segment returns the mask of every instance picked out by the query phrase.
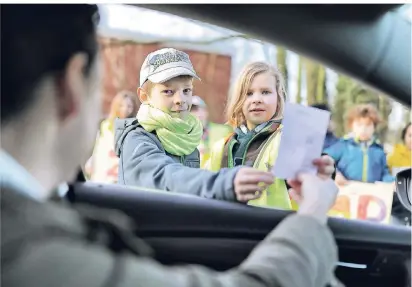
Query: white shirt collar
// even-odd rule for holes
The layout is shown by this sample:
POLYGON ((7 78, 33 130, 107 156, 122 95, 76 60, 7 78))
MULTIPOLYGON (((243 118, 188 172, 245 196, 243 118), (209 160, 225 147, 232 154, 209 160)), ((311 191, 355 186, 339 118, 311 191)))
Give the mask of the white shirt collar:
POLYGON ((11 189, 27 196, 35 200, 40 201, 45 201, 48 195, 47 192, 35 178, 22 166, 12 157, 8 153, 1 149, 0 152, 0 182, 2 187, 7 187, 11 189))

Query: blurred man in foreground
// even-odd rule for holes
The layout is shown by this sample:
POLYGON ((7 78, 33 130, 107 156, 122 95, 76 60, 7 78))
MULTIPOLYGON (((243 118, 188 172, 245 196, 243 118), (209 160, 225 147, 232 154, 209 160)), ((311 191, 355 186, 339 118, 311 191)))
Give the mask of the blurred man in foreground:
MULTIPOLYGON (((337 259, 337 248, 332 234, 327 225, 326 213, 335 201, 337 188, 333 181, 316 176, 302 175, 289 182, 300 205, 299 213, 289 216, 257 246, 248 258, 238 267, 226 272, 217 272, 200 266, 166 267, 147 257, 133 256, 132 252, 115 253, 109 246, 93 241, 93 230, 81 214, 72 209, 55 205, 48 201, 52 190, 61 182, 73 179, 80 164, 84 162, 93 144, 99 123, 101 74, 95 23, 98 13, 96 5, 1 5, 2 42, 1 105, 1 127, 2 149, 0 154, 1 204, 1 263, 2 286, 76 287, 81 286, 189 286, 244 286, 248 287, 281 286, 323 286, 332 281, 337 259)), ((93 222, 98 222, 98 209, 95 209, 93 222)), ((139 244, 132 244, 135 252, 139 244)), ((103 229, 110 224, 106 223, 101 225, 103 229)), ((110 235, 117 229, 112 227, 110 235)))

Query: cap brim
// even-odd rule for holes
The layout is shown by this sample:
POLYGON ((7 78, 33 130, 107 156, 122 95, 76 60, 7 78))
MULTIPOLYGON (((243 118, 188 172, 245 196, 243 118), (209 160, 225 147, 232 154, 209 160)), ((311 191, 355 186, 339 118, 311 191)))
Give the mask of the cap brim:
POLYGON ((148 77, 149 80, 154 83, 163 83, 173 78, 188 75, 186 76, 191 76, 199 80, 201 80, 198 75, 191 70, 184 67, 173 67, 157 73, 148 77))

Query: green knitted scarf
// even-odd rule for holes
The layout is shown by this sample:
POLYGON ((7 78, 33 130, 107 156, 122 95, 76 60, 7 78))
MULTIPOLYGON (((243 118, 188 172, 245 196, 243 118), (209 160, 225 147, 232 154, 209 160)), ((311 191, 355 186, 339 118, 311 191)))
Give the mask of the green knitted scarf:
POLYGON ((150 132, 155 131, 163 147, 169 153, 178 156, 190 155, 197 147, 200 143, 203 131, 202 125, 199 119, 191 114, 190 113, 185 121, 179 118, 175 118, 161 110, 153 107, 147 104, 142 104, 137 114, 137 118, 140 124, 146 131, 150 132))

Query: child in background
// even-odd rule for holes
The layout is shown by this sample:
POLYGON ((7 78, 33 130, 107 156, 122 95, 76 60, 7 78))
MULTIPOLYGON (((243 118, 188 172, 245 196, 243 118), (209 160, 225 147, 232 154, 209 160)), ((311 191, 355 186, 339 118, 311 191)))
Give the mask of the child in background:
POLYGON ((410 122, 402 131, 401 138, 402 142, 396 145, 392 153, 388 157, 387 162, 388 160, 388 165, 393 175, 402 170, 408 168, 412 167, 412 152, 411 154, 412 146, 412 126, 410 122))
POLYGON ((206 104, 199 96, 193 96, 191 112, 201 120, 203 127, 203 133, 200 144, 198 148, 200 155, 200 167, 203 168, 210 157, 210 150, 217 141, 229 135, 233 130, 230 126, 221 124, 214 123, 208 120, 209 116, 206 104))
POLYGON ((116 141, 115 145, 116 153, 120 158, 119 169, 119 183, 146 188, 159 189, 179 193, 189 194, 211 199, 245 202, 259 197, 262 186, 273 183, 273 176, 268 172, 246 167, 240 167, 232 169, 223 169, 217 172, 211 172, 199 168, 199 152, 197 148, 200 143, 203 131, 202 125, 199 119, 190 113, 192 102, 193 79, 198 77, 187 54, 176 49, 166 48, 154 52, 148 55, 141 68, 138 94, 142 104, 137 114, 137 119, 131 120, 117 120, 116 125, 116 141))
POLYGON ((394 178, 389 172, 383 147, 375 135, 375 130, 377 126, 381 121, 378 111, 372 104, 363 104, 353 107, 348 113, 347 120, 347 124, 351 129, 351 133, 338 141, 338 142, 324 151, 335 160, 337 167, 336 181, 338 185, 343 185, 347 184, 349 180, 373 183, 377 181, 389 182, 393 182, 394 178))
MULTIPOLYGON (((387 158, 389 168, 393 176, 396 176, 397 173, 405 169, 412 167, 412 127, 411 123, 410 123, 403 128, 401 135, 401 140, 402 142, 396 145, 392 153, 387 158)), ((406 209, 401 203, 398 198, 397 194, 394 194, 392 208, 392 223, 396 223, 404 225, 411 225, 411 212, 406 209)))
POLYGON ((137 107, 135 95, 131 92, 127 91, 121 91, 116 95, 112 101, 110 111, 108 118, 102 121, 100 127, 96 140, 95 146, 91 157, 86 164, 85 169, 86 173, 90 178, 93 181, 105 183, 116 183, 118 176, 118 159, 114 151, 114 122, 116 118, 125 118, 134 117, 137 111, 137 107))
MULTIPOLYGON (((277 69, 263 62, 255 62, 246 66, 241 73, 235 85, 234 93, 228 105, 228 123, 235 129, 235 133, 215 144, 212 150, 211 157, 206 167, 214 172, 224 168, 230 168, 242 165, 252 166, 259 170, 270 171, 276 160, 281 136, 281 123, 286 97, 283 77, 277 69)), ((295 208, 290 198, 285 180, 274 178, 274 182, 263 191, 261 197, 248 202, 250 205, 288 209, 295 208)), ((330 177, 334 171, 333 161, 329 156, 324 156, 316 162, 320 173, 330 177)))

